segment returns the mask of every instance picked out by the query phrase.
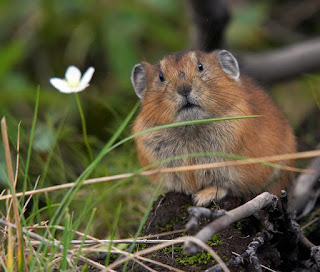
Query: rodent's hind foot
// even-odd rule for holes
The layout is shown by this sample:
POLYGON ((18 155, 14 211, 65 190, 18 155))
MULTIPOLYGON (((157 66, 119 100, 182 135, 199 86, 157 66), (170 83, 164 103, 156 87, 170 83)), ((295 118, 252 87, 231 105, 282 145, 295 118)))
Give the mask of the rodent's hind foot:
POLYGON ((216 201, 220 200, 226 196, 228 191, 222 188, 218 188, 213 186, 212 187, 208 187, 200 191, 193 196, 193 199, 196 206, 204 206, 202 207, 208 206, 211 202, 215 200, 216 201))

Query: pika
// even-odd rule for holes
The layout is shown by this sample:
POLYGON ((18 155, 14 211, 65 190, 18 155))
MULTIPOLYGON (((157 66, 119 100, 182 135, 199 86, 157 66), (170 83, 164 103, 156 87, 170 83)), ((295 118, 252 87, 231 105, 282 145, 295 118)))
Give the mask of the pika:
MULTIPOLYGON (((132 71, 131 80, 136 94, 142 101, 141 110, 133 125, 133 134, 153 127, 178 122, 214 118, 250 115, 259 115, 261 117, 180 126, 158 130, 138 136, 135 140, 140 163, 143 167, 159 161, 165 160, 161 167, 174 167, 219 162, 229 160, 211 153, 219 153, 239 155, 248 158, 252 158, 291 153, 295 152, 295 139, 291 128, 285 116, 268 95, 249 78, 240 74, 238 62, 232 54, 224 49, 208 53, 197 51, 187 51, 174 53, 166 56, 154 65, 145 62, 135 65, 132 71), (204 154, 197 156, 186 156, 193 153, 204 154), (181 158, 174 160, 167 160, 177 156, 181 158)), ((266 190, 279 196, 280 191, 288 186, 291 176, 289 172, 259 164, 242 166, 159 174, 151 176, 152 181, 158 181, 162 178, 167 190, 180 192, 193 195, 195 205, 206 206, 212 201, 221 199, 228 195, 235 196, 247 200, 266 190)), ((281 165, 291 166, 293 161, 280 161, 281 165)))

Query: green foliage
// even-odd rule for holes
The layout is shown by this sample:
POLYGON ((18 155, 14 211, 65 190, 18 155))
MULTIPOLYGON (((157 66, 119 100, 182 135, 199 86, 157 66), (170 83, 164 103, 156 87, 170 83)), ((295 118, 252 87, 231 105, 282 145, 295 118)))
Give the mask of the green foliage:
MULTIPOLYGON (((0 116, 7 115, 11 143, 16 146, 17 124, 22 120, 20 141, 21 151, 21 166, 27 170, 25 177, 20 174, 17 191, 33 189, 37 176, 41 175, 38 188, 74 181, 90 162, 82 136, 81 121, 73 95, 60 94, 49 83, 49 79, 54 76, 62 77, 67 66, 76 65, 83 71, 89 66, 94 66, 96 70, 89 89, 79 94, 85 117, 88 135, 88 141, 95 157, 122 122, 130 109, 138 100, 133 91, 129 80, 132 66, 143 59, 153 62, 168 52, 176 51, 184 48, 188 38, 187 19, 182 4, 173 0, 133 1, 126 0, 112 2, 108 1, 96 2, 72 0, 68 1, 13 1, 5 0, 0 2, 0 87, 0 116), (30 162, 27 149, 29 144, 37 85, 41 85, 40 103, 37 122, 35 129, 30 162), (27 188, 22 188, 23 180, 28 177, 27 188)), ((145 205, 134 200, 142 199, 146 204, 151 196, 152 186, 144 179, 135 179, 129 184, 124 184, 115 192, 110 192, 111 184, 90 186, 92 189, 80 189, 78 200, 71 204, 73 210, 80 212, 81 201, 85 200, 89 191, 94 191, 99 200, 97 214, 98 220, 94 226, 95 232, 102 236, 107 235, 111 230, 114 213, 119 202, 124 202, 122 213, 127 220, 120 218, 121 233, 127 234, 135 229, 135 223, 142 214, 140 207, 145 205)), ((128 142, 104 158, 94 172, 95 177, 129 172, 139 168, 133 142, 128 142)), ((39 214, 35 211, 45 205, 46 200, 40 195, 33 203, 32 213, 39 214)), ((62 194, 58 192, 50 193, 50 200, 52 205, 60 201, 62 194)), ((124 131, 120 138, 130 135, 130 126, 124 131)), ((0 190, 6 186, 1 174, 0 181, 0 190)), ((44 209, 38 219, 46 217, 48 209, 44 209)))
POLYGON ((207 244, 212 247, 214 246, 221 245, 224 243, 222 239, 219 238, 219 234, 217 234, 219 233, 215 234, 212 238, 208 240, 207 244))
POLYGON ((263 32, 261 30, 261 25, 265 20, 268 16, 270 8, 270 2, 262 1, 261 2, 247 3, 235 9, 233 19, 227 32, 227 40, 236 48, 242 48, 246 50, 264 46, 263 32))
MULTIPOLYGON (((21 221, 24 227, 50 220, 47 230, 37 230, 38 234, 48 237, 62 239, 65 250, 61 254, 60 270, 72 269, 67 262, 67 251, 77 229, 86 235, 91 234, 100 238, 126 237, 139 235, 154 193, 154 187, 146 178, 136 177, 120 181, 80 187, 85 178, 141 171, 131 135, 131 125, 138 99, 135 95, 129 79, 133 65, 143 60, 153 63, 165 54, 189 47, 189 25, 183 1, 167 0, 123 0, 119 1, 49 0, 26 1, 2 0, 0 4, 0 117, 6 115, 12 154, 16 151, 18 124, 22 120, 20 135, 20 168, 16 191, 32 190, 40 176, 37 189, 76 181, 76 186, 71 189, 33 196, 21 221), (75 101, 74 96, 59 93, 49 83, 49 79, 55 76, 62 77, 68 65, 76 65, 83 71, 89 66, 94 66, 96 70, 89 88, 79 95, 79 100, 75 101), (82 128, 83 120, 79 115, 77 104, 81 101, 88 135, 87 143, 83 141, 82 128), (54 227, 54 223, 65 226, 64 233, 54 227), (92 150, 94 161, 88 154, 88 145, 92 150)), ((234 10, 234 17, 227 36, 228 42, 235 47, 256 50, 272 46, 272 41, 268 40, 260 26, 269 15, 271 3, 265 1, 248 5, 234 10)), ((295 124, 310 110, 310 103, 318 103, 320 97, 318 88, 319 74, 309 78, 298 79, 290 85, 290 99, 288 99, 288 85, 277 85, 275 97, 295 124), (314 94, 310 91, 314 85, 314 94)), ((174 247, 174 254, 181 254, 177 262, 186 266, 207 261, 209 255, 205 253, 191 257, 182 255, 182 247, 174 247)), ((2 143, 0 149, 0 190, 9 187, 2 143)), ((46 261, 39 252, 33 252, 33 266, 39 269, 46 266, 46 261)), ((46 244, 42 244, 43 254, 50 253, 49 261, 59 249, 53 249, 46 244)), ((217 236, 209 240, 209 245, 218 245, 224 242, 217 236)), ((0 201, 0 211, 5 214, 7 208, 5 202, 0 201)), ((175 222, 171 222, 161 230, 167 231, 172 229, 175 222)))
POLYGON ((208 262, 210 259, 213 265, 215 261, 213 258, 209 253, 205 252, 196 254, 191 256, 183 252, 183 246, 171 246, 173 247, 169 247, 165 248, 165 252, 168 254, 172 255, 175 261, 180 265, 186 267, 190 267, 190 266, 195 264, 199 266, 209 263, 208 262))

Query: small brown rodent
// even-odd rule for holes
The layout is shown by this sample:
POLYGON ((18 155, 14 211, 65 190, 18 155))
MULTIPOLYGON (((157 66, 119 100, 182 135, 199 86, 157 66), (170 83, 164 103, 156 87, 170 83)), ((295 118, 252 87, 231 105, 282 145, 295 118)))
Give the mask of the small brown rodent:
MULTIPOLYGON (((134 123, 133 134, 152 127, 181 121, 250 115, 261 115, 261 117, 183 126, 159 130, 136 137, 136 144, 141 165, 145 166, 158 161, 181 155, 193 153, 216 152, 239 155, 250 158, 261 157, 295 152, 295 138, 286 118, 267 94, 263 91, 248 78, 240 75, 237 61, 231 53, 225 50, 211 52, 189 51, 175 53, 164 57, 155 66, 145 62, 134 66, 131 79, 136 94, 142 101, 142 109, 134 123)), ((281 189, 285 189, 289 183, 290 177, 289 172, 258 164, 242 166, 182 172, 151 176, 152 180, 159 181, 162 176, 165 185, 169 190, 192 194, 197 205, 206 205, 213 200, 218 200, 228 195, 238 196, 243 199, 249 199, 264 191, 279 195, 281 189)), ((163 167, 173 167, 218 162, 228 159, 207 155, 200 157, 190 157, 171 161, 163 164, 163 167)), ((280 161, 281 165, 292 165, 292 161, 280 161)))

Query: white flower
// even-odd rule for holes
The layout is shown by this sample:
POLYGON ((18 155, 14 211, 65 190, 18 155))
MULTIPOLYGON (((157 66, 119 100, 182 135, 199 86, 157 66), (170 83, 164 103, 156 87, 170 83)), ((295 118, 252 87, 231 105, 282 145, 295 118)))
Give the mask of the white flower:
POLYGON ((69 66, 66 71, 65 75, 65 79, 57 78, 51 78, 50 81, 51 84, 62 93, 73 93, 82 91, 89 86, 89 83, 92 77, 95 70, 93 67, 89 67, 85 73, 83 75, 81 79, 81 73, 79 69, 77 67, 73 66, 69 66))

